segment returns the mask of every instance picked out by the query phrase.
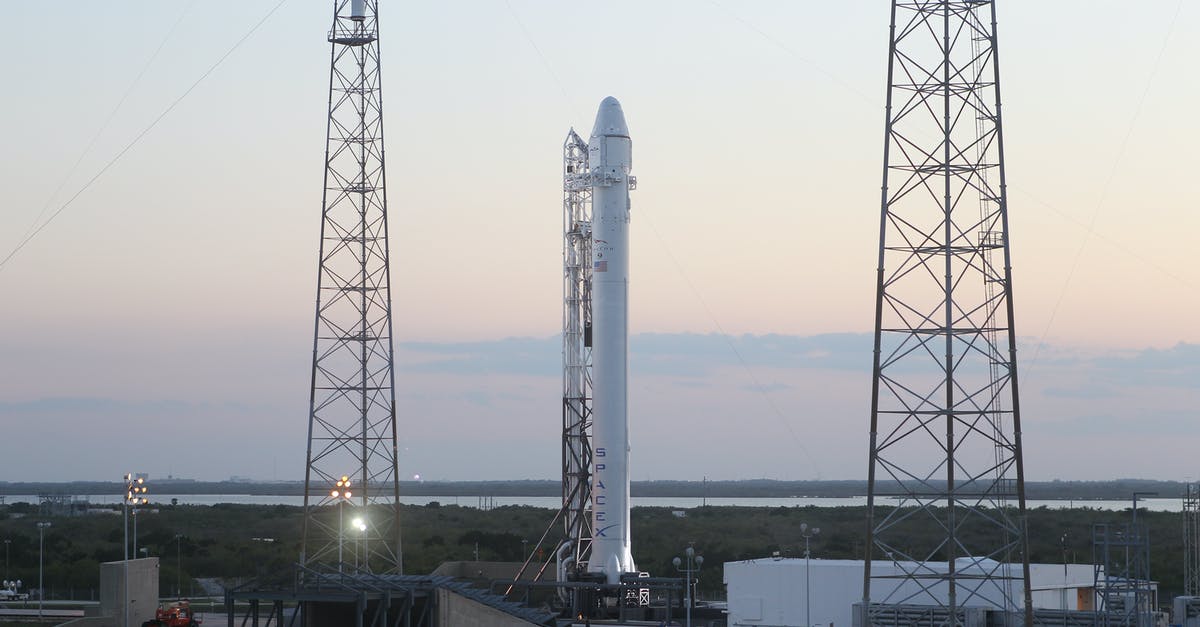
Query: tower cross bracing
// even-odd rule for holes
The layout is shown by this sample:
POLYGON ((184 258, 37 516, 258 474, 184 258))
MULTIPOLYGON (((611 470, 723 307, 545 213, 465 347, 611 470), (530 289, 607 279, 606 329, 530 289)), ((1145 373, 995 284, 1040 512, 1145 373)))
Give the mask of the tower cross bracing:
POLYGON ((331 46, 328 116, 305 483, 305 512, 301 564, 379 573, 402 573, 396 413, 395 408, 390 280, 377 0, 335 0, 333 22, 327 38, 331 46))
POLYGON ((1001 609, 1012 624, 1031 620, 1020 421, 994 0, 988 0, 892 1, 891 14, 870 428, 868 509, 864 601, 866 624, 887 624, 887 605, 937 606, 949 625, 962 624, 965 606, 989 605, 1001 609), (899 581, 871 578, 871 560, 893 561, 902 572, 899 581))
POLYGON ((563 194, 564 243, 563 254, 564 302, 562 347, 563 369, 562 485, 564 530, 567 540, 560 549, 559 561, 564 565, 560 577, 572 572, 585 572, 592 538, 592 505, 591 484, 592 462, 591 428, 592 420, 591 329, 592 228, 590 169, 588 165, 588 144, 572 128, 563 144, 563 194))

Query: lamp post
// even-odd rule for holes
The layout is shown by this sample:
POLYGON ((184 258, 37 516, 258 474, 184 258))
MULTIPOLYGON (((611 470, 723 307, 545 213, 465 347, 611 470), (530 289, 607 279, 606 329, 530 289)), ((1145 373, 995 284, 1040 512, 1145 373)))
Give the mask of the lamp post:
POLYGON ((40 623, 43 612, 43 602, 45 594, 43 576, 44 564, 43 560, 44 534, 45 529, 51 526, 51 522, 38 522, 37 526, 39 533, 39 572, 38 617, 40 623))
POLYGON ((342 572, 344 563, 343 556, 344 528, 344 518, 343 507, 344 503, 352 498, 351 485, 351 481, 347 475, 343 475, 340 480, 337 481, 333 490, 331 490, 330 496, 338 502, 339 531, 338 536, 338 571, 342 572))
POLYGON ((805 541, 805 551, 806 571, 805 588, 806 598, 805 602, 806 612, 806 626, 811 627, 810 580, 810 559, 811 555, 810 548, 810 539, 820 534, 820 529, 815 527, 811 528, 806 523, 802 523, 800 528, 801 534, 805 541))
POLYGON ((693 587, 693 573, 698 572, 704 560, 702 556, 696 554, 693 544, 691 542, 685 551, 685 560, 677 556, 673 558, 672 562, 677 571, 685 573, 686 580, 685 589, 685 597, 684 601, 685 605, 686 627, 692 627, 691 616, 691 609, 693 602, 692 585, 693 587))
POLYGON ((128 572, 129 550, 129 530, 128 526, 129 506, 146 503, 148 499, 143 496, 148 490, 143 477, 136 477, 134 473, 126 473, 124 477, 126 490, 123 500, 123 526, 124 530, 123 551, 124 556, 123 567, 124 583, 123 588, 124 605, 122 612, 124 627, 129 627, 129 581, 128 572))
POLYGON ((177 600, 181 598, 181 541, 182 535, 177 533, 174 538, 177 542, 177 581, 176 592, 177 600))
POLYGON ((363 540, 367 529, 367 522, 361 517, 355 517, 352 521, 352 526, 358 531, 358 535, 356 539, 355 560, 355 568, 358 572, 360 565, 360 555, 362 555, 362 565, 367 567, 366 558, 362 551, 363 540))
POLYGON ((9 575, 9 547, 11 543, 11 539, 4 539, 5 551, 5 569, 4 580, 8 581, 9 575))

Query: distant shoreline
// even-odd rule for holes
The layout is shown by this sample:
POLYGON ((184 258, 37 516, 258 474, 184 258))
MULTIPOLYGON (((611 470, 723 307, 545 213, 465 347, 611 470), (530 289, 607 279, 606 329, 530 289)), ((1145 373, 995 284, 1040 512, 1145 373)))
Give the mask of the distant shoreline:
MULTIPOLYGON (((633 481, 631 488, 634 497, 703 497, 722 498, 855 497, 867 494, 866 480, 796 481, 758 479, 731 481, 633 481)), ((1026 481, 1026 498, 1032 500, 1115 500, 1131 498, 1134 492, 1157 493, 1158 498, 1182 498, 1186 482, 1133 479, 1106 481, 1026 481)), ((495 481, 401 481, 400 494, 415 496, 508 497, 558 496, 561 484, 555 480, 499 480, 495 481)), ((153 492, 161 494, 240 494, 290 496, 303 494, 303 482, 205 481, 151 478, 147 481, 153 492)), ((0 482, 0 495, 54 494, 79 496, 119 494, 125 489, 120 482, 77 481, 73 482, 0 482)))

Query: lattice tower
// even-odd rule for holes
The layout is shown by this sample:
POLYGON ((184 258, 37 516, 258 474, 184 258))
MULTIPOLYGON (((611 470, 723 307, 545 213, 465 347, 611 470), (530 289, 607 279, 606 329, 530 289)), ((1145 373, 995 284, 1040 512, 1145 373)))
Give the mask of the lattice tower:
POLYGON ((1187 483, 1185 487, 1185 492, 1183 500, 1183 531, 1185 568, 1184 591, 1184 596, 1200 596, 1200 483, 1187 483))
POLYGON ((1136 522, 1136 511, 1133 523, 1121 524, 1098 523, 1093 525, 1093 544, 1094 586, 1098 602, 1095 624, 1099 627, 1153 627, 1152 614, 1154 610, 1154 591, 1151 586, 1150 571, 1150 543, 1147 525, 1136 522))
POLYGON ((591 424, 592 383, 591 374, 591 277, 592 273, 591 184, 589 175, 587 143, 572 128, 563 145, 564 293, 563 336, 563 374, 562 495, 566 543, 560 550, 560 560, 569 560, 571 570, 585 573, 592 537, 592 521, 591 475, 592 465, 591 424))
POLYGON ((1021 437, 994 2, 990 0, 892 1, 871 412, 865 601, 867 624, 886 624, 887 605, 908 604, 941 608, 948 624, 962 624, 964 606, 987 604, 1005 610, 1009 622, 1031 621, 1021 437), (901 572, 899 579, 872 579, 871 560, 892 561, 901 572))
POLYGON ((401 573, 402 564, 389 261, 377 0, 335 0, 333 24, 327 38, 331 45, 330 85, 305 488, 305 513, 301 565, 324 565, 380 573, 401 573), (336 484, 345 475, 351 486, 339 489, 336 484))

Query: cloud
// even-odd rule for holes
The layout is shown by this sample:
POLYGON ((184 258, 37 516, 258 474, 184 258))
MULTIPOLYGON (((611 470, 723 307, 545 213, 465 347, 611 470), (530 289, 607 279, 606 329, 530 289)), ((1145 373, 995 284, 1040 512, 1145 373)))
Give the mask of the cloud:
POLYGON ((741 387, 744 391, 768 393, 781 392, 794 389, 793 385, 775 382, 758 385, 746 385, 741 387))
POLYGON ((1119 355, 1097 358, 1093 364, 1099 375, 1114 383, 1188 388, 1195 389, 1200 388, 1200 345, 1181 343, 1166 349, 1147 348, 1128 355, 1119 355))
MULTIPOLYGON (((740 365, 777 368, 811 368, 870 371, 872 335, 851 333, 795 336, 777 334, 728 336, 719 334, 669 333, 642 333, 630 338, 631 372, 635 374, 657 374, 684 377, 704 377, 721 368, 740 365)), ((497 373, 542 376, 558 376, 561 368, 561 341, 556 335, 545 338, 508 338, 492 341, 454 342, 403 342, 398 345, 397 370, 430 373, 475 374, 497 373)))
MULTIPOLYGON (((819 475, 856 478, 866 465, 872 334, 742 335, 646 333, 631 337, 631 424, 641 478, 683 477, 700 472, 710 476, 798 478, 819 475), (808 440, 818 433, 820 446, 808 440)), ((138 469, 215 479, 235 474, 268 477, 278 472, 292 478, 302 471, 307 406, 304 382, 289 394, 227 393, 217 399, 160 389, 164 398, 146 400, 135 391, 0 401, 0 423, 22 426, 9 432, 0 455, 0 471, 11 474, 41 465, 39 449, 21 442, 70 441, 69 461, 37 472, 62 474, 62 479, 120 474, 124 460, 138 460, 138 469), (163 443, 174 441, 211 454, 178 460, 163 443)), ((397 409, 401 422, 404 472, 462 479, 501 474, 507 477, 550 477, 557 471, 560 418, 560 339, 552 337, 463 342, 407 342, 397 345, 397 409)), ((1095 472, 1168 476, 1185 456, 1136 457, 1138 464, 1091 470, 1087 461, 1097 456, 1124 461, 1121 451, 1180 445, 1200 428, 1182 408, 1194 406, 1200 373, 1200 348, 1184 343, 1166 349, 1114 350, 1048 344, 1030 377, 1022 373, 1022 410, 1031 464, 1040 477, 1081 478, 1095 472), (1062 455, 1082 441, 1088 443, 1076 454, 1062 455)))
POLYGON ((1040 423, 1038 431, 1042 433, 1069 436, 1075 439, 1110 438, 1128 438, 1127 443, 1136 442, 1136 436, 1152 433, 1157 434, 1167 433, 1192 436, 1200 433, 1200 423, 1194 420, 1194 415, 1186 411, 1152 408, 1124 407, 1119 412, 1103 411, 1082 413, 1074 416, 1065 416, 1058 420, 1040 423))
POLYGON ((1148 348, 1134 351, 1080 352, 1072 354, 1063 349, 1057 349, 1058 357, 1052 361, 1039 361, 1036 367, 1025 369, 1036 374, 1029 380, 1046 384, 1040 392, 1046 396, 1069 399, 1117 398, 1148 389, 1192 391, 1200 389, 1200 346, 1181 343, 1166 349, 1148 348))
POLYGON ((459 342, 399 342, 395 368, 399 371, 427 373, 479 374, 496 373, 514 375, 557 376, 561 368, 561 341, 558 337, 538 338, 517 337, 491 341, 459 342))
POLYGON ((220 403, 187 401, 174 399, 135 401, 105 398, 73 397, 53 397, 22 401, 10 402, 0 401, 0 415, 36 416, 70 414, 76 415, 169 416, 189 415, 200 412, 221 411, 241 411, 249 409, 249 405, 242 403, 224 402, 220 403))
POLYGON ((1089 381, 1077 386, 1066 385, 1046 387, 1041 390, 1042 394, 1049 397, 1073 399, 1114 398, 1119 396, 1112 387, 1100 384, 1094 381, 1089 381))

